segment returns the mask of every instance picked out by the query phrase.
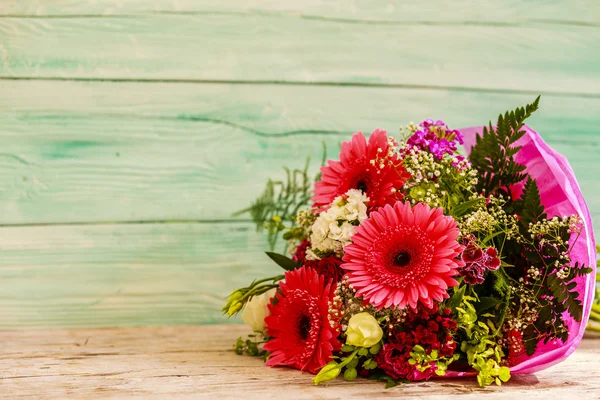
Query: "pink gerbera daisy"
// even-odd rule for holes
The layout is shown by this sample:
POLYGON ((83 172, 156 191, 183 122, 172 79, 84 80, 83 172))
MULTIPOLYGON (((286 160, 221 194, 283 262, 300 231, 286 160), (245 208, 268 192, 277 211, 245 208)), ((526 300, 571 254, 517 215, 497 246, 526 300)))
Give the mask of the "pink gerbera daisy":
POLYGON ((459 231, 456 221, 451 217, 443 215, 442 208, 431 209, 428 205, 420 203, 411 208, 409 203, 397 202, 393 207, 388 205, 372 213, 369 219, 365 220, 352 237, 353 244, 346 246, 343 267, 347 271, 348 281, 357 292, 357 296, 363 296, 366 301, 378 308, 395 306, 403 308, 409 305, 415 309, 419 302, 431 309, 434 303, 448 297, 447 289, 458 284, 452 277, 457 274, 456 269, 463 266, 464 262, 457 259, 464 247, 457 242, 459 231))
POLYGON ((403 198, 397 190, 402 188, 410 176, 403 167, 400 160, 395 152, 391 152, 386 132, 382 130, 375 130, 371 135, 367 144, 366 139, 362 132, 355 133, 350 142, 343 142, 341 148, 340 161, 328 160, 328 166, 321 167, 322 179, 316 183, 313 200, 315 206, 320 207, 328 205, 337 197, 345 194, 351 189, 358 189, 365 193, 369 200, 369 211, 387 204, 391 204, 403 198))
POLYGON ((272 338, 264 345, 264 349, 271 352, 270 356, 266 364, 270 366, 286 365, 298 369, 316 373, 326 364, 330 361, 333 351, 337 351, 342 347, 337 338, 339 331, 338 323, 330 319, 330 307, 336 308, 332 303, 336 283, 330 280, 326 283, 324 276, 318 274, 313 268, 303 267, 285 273, 285 281, 281 282, 279 286, 280 290, 277 294, 273 305, 268 305, 271 315, 265 318, 267 333, 272 338))

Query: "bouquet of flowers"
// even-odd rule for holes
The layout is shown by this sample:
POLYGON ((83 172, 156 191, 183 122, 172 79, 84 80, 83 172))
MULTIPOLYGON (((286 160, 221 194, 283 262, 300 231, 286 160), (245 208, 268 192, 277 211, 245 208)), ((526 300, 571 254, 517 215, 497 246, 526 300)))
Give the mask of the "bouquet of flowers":
POLYGON ((247 210, 259 227, 267 227, 272 250, 280 237, 285 241, 287 255, 270 251, 266 254, 285 271, 282 275, 260 279, 231 293, 222 311, 231 316, 241 311, 243 319, 255 330, 247 339, 239 338, 235 346, 236 352, 265 357, 267 366, 287 366, 313 373, 315 385, 340 376, 351 381, 358 376, 387 382, 388 386, 435 377, 476 376, 480 386, 505 383, 513 373, 531 373, 559 362, 573 352, 581 339, 590 313, 594 292, 596 255, 590 216, 568 161, 550 148, 524 122, 538 107, 539 97, 533 103, 499 116, 496 125, 452 131, 441 121, 428 120, 402 128, 397 139, 377 129, 367 138, 360 132, 342 144, 338 161, 329 160, 313 183, 305 170, 287 170, 287 182, 269 181, 264 193, 247 210))

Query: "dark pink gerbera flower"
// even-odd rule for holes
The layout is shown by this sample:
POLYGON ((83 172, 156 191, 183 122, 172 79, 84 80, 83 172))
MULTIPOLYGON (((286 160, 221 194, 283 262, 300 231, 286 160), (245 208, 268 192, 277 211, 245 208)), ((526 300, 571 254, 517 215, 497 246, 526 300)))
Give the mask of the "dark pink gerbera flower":
POLYGON ((441 208, 431 209, 428 205, 420 203, 411 208, 409 203, 397 202, 393 207, 388 205, 374 212, 358 227, 352 238, 353 243, 345 247, 344 263, 342 267, 347 271, 348 281, 357 292, 357 296, 363 296, 367 302, 378 308, 395 306, 403 308, 409 305, 414 308, 420 303, 429 308, 433 307, 435 301, 441 301, 448 296, 447 289, 458 284, 454 277, 457 273, 457 268, 462 267, 465 263, 457 258, 464 248, 457 241, 460 232, 456 222, 452 217, 444 215, 441 208))
POLYGON ((367 144, 364 134, 360 132, 354 134, 350 142, 342 143, 339 161, 329 160, 328 165, 321 168, 322 178, 315 186, 313 201, 316 207, 328 206, 336 197, 344 195, 351 189, 358 189, 365 193, 369 200, 369 210, 373 210, 387 204, 392 204, 404 197, 397 191, 402 188, 410 176, 403 167, 400 159, 395 152, 391 152, 386 132, 382 130, 375 130, 371 135, 367 144))
POLYGON ((285 281, 281 282, 279 286, 280 290, 277 294, 275 304, 269 305, 271 315, 265 318, 267 333, 271 338, 264 346, 265 350, 272 352, 266 364, 270 366, 286 365, 298 369, 316 373, 326 364, 330 361, 333 351, 337 351, 341 348, 341 344, 338 340, 339 328, 338 323, 330 321, 330 308, 334 296, 335 284, 331 281, 325 282, 325 277, 318 274, 313 268, 303 267, 285 273, 285 281))

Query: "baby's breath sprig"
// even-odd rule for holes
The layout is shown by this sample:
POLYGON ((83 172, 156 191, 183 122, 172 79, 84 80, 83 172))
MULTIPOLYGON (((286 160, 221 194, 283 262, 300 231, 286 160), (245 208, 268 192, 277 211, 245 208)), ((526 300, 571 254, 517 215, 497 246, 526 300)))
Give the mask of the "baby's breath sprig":
POLYGON ((400 148, 400 152, 404 154, 404 168, 412 177, 404 189, 408 199, 413 204, 420 202, 428 204, 433 207, 441 207, 447 210, 451 210, 458 205, 472 199, 476 196, 475 189, 477 182, 477 172, 471 168, 470 163, 457 155, 453 156, 446 155, 439 161, 432 153, 416 148, 410 148, 404 143, 400 148))

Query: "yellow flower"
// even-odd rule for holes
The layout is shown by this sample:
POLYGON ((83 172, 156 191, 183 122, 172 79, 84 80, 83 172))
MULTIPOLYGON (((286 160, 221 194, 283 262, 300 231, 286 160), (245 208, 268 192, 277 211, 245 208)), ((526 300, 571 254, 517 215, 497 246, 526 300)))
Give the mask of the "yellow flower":
POLYGON ((349 321, 346 333, 346 344, 354 346, 369 348, 378 343, 382 338, 383 332, 377 320, 370 314, 366 312, 363 312, 352 316, 349 321))

